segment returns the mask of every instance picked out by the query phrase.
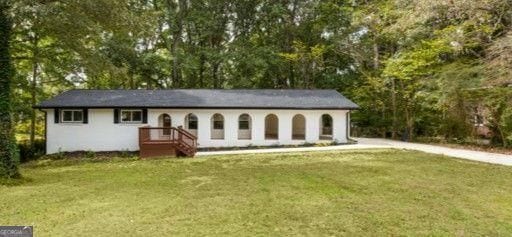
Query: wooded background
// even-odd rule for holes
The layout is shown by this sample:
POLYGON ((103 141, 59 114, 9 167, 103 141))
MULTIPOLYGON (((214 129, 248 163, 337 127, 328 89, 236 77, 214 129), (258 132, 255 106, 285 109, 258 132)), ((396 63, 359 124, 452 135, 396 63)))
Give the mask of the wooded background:
POLYGON ((362 107, 352 115, 355 130, 359 135, 400 138, 433 137, 463 141, 478 138, 474 128, 475 118, 491 129, 488 135, 494 145, 512 146, 512 8, 510 0, 302 0, 243 0, 233 1, 211 0, 198 1, 190 0, 11 0, 10 15, 12 19, 11 52, 14 70, 12 106, 18 139, 32 143, 44 134, 42 113, 33 110, 31 106, 60 92, 73 88, 101 89, 220 88, 301 88, 336 89, 362 107))

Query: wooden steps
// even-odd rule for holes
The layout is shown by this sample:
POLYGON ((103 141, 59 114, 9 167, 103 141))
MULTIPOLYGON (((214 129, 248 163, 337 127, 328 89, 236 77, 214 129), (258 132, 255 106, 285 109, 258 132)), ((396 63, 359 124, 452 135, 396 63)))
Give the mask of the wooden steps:
POLYGON ((139 128, 139 139, 140 157, 143 158, 163 156, 178 156, 193 157, 197 150, 197 137, 180 127, 177 128, 173 127, 168 128, 158 127, 151 127, 147 126, 139 128))

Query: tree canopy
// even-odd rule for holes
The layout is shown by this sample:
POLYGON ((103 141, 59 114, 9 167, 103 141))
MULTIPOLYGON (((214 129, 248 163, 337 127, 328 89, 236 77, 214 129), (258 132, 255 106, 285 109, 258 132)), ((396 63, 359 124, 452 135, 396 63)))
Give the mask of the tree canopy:
POLYGON ((398 137, 432 136, 461 139, 475 137, 474 124, 475 111, 483 111, 494 144, 512 146, 512 30, 512 3, 507 0, 484 0, 480 1, 460 0, 374 0, 368 1, 350 0, 286 0, 282 1, 254 0, 227 1, 215 0, 196 1, 186 0, 20 0, 13 2, 10 12, 14 26, 11 38, 11 51, 16 72, 14 79, 13 99, 17 132, 31 134, 31 142, 42 132, 41 118, 30 108, 37 102, 69 88, 114 89, 135 88, 301 88, 336 89, 360 105, 362 110, 354 112, 352 117, 359 135, 398 137))

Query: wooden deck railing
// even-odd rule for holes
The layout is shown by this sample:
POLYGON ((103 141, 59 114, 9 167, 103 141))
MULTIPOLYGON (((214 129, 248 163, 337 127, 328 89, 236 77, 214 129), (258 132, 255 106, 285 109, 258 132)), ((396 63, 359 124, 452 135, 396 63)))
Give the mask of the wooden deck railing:
POLYGON ((184 129, 181 126, 177 128, 175 127, 154 127, 146 126, 139 128, 139 144, 141 151, 144 149, 162 149, 170 147, 179 150, 183 153, 188 156, 193 156, 197 149, 197 137, 184 129))

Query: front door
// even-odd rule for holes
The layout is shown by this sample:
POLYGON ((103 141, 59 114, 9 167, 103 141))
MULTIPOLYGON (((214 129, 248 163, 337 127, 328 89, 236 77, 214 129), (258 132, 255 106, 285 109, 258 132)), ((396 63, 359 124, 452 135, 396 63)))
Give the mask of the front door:
POLYGON ((163 127, 163 135, 167 135, 166 136, 170 135, 171 131, 171 117, 167 114, 162 114, 161 117, 161 127, 163 127))

